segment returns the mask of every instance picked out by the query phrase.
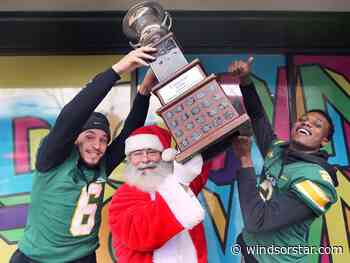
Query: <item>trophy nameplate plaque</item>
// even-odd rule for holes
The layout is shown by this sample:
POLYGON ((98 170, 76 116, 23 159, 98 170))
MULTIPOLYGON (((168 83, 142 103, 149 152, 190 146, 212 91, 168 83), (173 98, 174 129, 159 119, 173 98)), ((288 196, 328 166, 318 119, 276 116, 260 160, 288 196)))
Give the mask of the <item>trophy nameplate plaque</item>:
POLYGON ((206 74, 200 63, 198 59, 197 59, 192 62, 181 69, 165 81, 161 82, 152 89, 152 92, 157 96, 161 103, 163 105, 169 102, 187 91, 200 82, 206 78, 206 74))

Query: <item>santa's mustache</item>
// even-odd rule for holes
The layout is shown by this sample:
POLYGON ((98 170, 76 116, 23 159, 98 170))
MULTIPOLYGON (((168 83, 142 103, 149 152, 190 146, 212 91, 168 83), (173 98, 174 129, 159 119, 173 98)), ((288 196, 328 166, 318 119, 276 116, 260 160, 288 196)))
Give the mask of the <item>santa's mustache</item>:
POLYGON ((147 163, 141 163, 134 167, 138 170, 142 170, 140 171, 147 169, 153 169, 158 167, 159 163, 154 162, 151 162, 147 163))

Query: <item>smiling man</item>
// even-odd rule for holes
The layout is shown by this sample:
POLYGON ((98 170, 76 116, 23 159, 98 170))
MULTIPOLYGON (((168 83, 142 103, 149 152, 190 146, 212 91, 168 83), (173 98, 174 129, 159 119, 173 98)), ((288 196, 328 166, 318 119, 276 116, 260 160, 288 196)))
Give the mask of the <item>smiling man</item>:
POLYGON ((98 233, 101 222, 101 212, 103 205, 103 196, 106 179, 118 164, 124 160, 124 141, 134 129, 143 125, 148 111, 150 92, 156 77, 152 74, 147 74, 141 85, 131 110, 119 135, 109 144, 111 138, 109 123, 106 117, 101 113, 93 112, 119 79, 121 74, 127 74, 139 67, 147 65, 146 61, 154 59, 151 53, 157 50, 149 47, 143 47, 132 51, 107 70, 99 74, 64 107, 57 118, 56 123, 41 143, 37 155, 29 213, 24 235, 11 259, 10 263, 32 263, 36 262, 55 263, 96 263, 95 251, 99 245, 98 233))
POLYGON ((334 168, 327 163, 328 153, 320 149, 331 140, 334 130, 332 122, 326 113, 320 110, 312 110, 307 112, 296 121, 292 127, 290 142, 285 142, 277 139, 267 118, 252 81, 249 76, 252 60, 252 57, 247 61, 235 61, 229 66, 229 71, 240 77, 240 84, 246 108, 252 122, 255 138, 261 152, 265 159, 263 168, 257 188, 256 177, 251 156, 251 139, 242 135, 233 139, 233 150, 241 165, 238 177, 238 186, 240 202, 244 223, 244 229, 237 239, 237 243, 242 247, 242 252, 245 263, 300 262, 307 263, 307 256, 310 250, 308 246, 308 237, 310 226, 316 218, 323 215, 337 199, 335 187, 338 184, 334 168))
POLYGON ((310 110, 304 115, 295 122, 292 129, 291 134, 291 144, 289 148, 302 151, 306 153, 311 153, 319 151, 321 147, 324 147, 330 140, 334 132, 334 128, 331 120, 327 114, 323 111, 319 110, 310 110))

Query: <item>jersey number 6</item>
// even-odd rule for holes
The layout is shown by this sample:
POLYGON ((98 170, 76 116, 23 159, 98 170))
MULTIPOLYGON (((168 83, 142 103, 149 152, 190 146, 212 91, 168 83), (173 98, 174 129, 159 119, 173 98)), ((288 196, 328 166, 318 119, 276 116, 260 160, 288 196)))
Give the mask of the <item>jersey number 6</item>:
POLYGON ((95 215, 97 210, 97 206, 96 199, 98 199, 102 192, 102 184, 90 183, 88 193, 86 190, 87 186, 83 187, 79 198, 71 224, 70 231, 73 236, 79 236, 86 235, 90 234, 95 224, 95 215), (93 200, 93 202, 90 201, 93 200))

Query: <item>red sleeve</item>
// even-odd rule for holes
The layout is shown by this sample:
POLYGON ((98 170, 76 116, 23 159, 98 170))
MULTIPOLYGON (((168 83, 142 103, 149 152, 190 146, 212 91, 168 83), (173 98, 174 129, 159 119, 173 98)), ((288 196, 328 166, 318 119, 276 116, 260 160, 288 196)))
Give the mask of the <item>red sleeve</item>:
POLYGON ((211 170, 211 166, 212 162, 210 161, 209 161, 205 163, 202 168, 201 174, 198 176, 191 182, 190 187, 194 194, 197 195, 198 195, 205 185, 208 179, 210 168, 211 170))
POLYGON ((109 222, 112 236, 117 238, 124 245, 130 249, 140 251, 152 251, 160 247, 175 235, 184 229, 184 228, 178 221, 163 198, 157 192, 154 200, 151 200, 150 195, 147 193, 142 192, 125 184, 119 188, 113 197, 109 209, 109 222))

